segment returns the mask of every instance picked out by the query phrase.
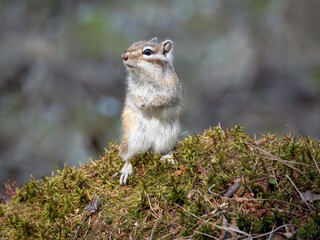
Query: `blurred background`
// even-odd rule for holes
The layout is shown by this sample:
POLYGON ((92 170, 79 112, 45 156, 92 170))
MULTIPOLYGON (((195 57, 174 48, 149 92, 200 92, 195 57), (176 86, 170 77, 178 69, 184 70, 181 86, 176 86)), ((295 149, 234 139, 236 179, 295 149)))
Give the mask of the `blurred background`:
POLYGON ((114 1, 16 0, 0 0, 0 185, 8 178, 15 180, 21 185, 33 175, 37 179, 44 175, 50 175, 55 166, 61 168, 64 164, 75 165, 86 163, 89 157, 95 158, 108 147, 111 140, 120 139, 121 133, 120 115, 125 95, 125 71, 120 57, 121 53, 135 41, 151 39, 156 36, 161 40, 170 39, 174 41, 176 69, 183 83, 185 92, 185 108, 181 119, 184 131, 200 133, 205 129, 220 123, 223 128, 235 125, 243 125, 249 134, 290 133, 320 138, 320 29, 319 20, 320 0, 303 1, 297 0, 212 0, 114 1))

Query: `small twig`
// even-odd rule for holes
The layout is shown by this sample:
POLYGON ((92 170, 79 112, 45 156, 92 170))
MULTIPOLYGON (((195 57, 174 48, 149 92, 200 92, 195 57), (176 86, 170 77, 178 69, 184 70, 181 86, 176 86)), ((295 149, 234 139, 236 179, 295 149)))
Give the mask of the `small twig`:
POLYGON ((117 239, 117 238, 110 230, 108 234, 112 237, 114 238, 112 239, 117 239))
POLYGON ((157 217, 158 218, 160 219, 160 217, 155 211, 152 207, 148 193, 147 196, 150 208, 152 211, 157 217))
POLYGON ((170 233, 165 235, 157 239, 159 240, 163 239, 173 234, 172 232, 170 233))
POLYGON ((91 221, 91 217, 90 215, 89 220, 88 227, 85 234, 84 233, 83 240, 85 238, 89 230, 89 228, 91 221))
MULTIPOLYGON (((290 226, 292 224, 285 224, 281 226, 280 226, 277 228, 272 230, 272 231, 258 235, 254 236, 250 238, 245 238, 244 240, 250 239, 254 239, 269 235, 270 233, 270 235, 276 232, 280 229, 284 227, 290 226)), ((239 239, 238 237, 236 238, 231 238, 228 240, 239 239)))
POLYGON ((150 236, 150 240, 152 240, 153 234, 157 224, 157 223, 156 221, 152 229, 152 231, 150 236))
POLYGON ((259 238, 265 236, 266 236, 275 232, 284 227, 290 226, 292 224, 286 224, 284 225, 283 225, 269 232, 258 235, 252 237, 252 239, 259 238))
POLYGON ((272 239, 273 232, 272 231, 274 230, 275 224, 274 222, 272 229, 272 230, 268 238, 268 240, 272 240, 273 238, 272 239))
MULTIPOLYGON (((84 208, 84 212, 86 215, 84 219, 82 220, 82 224, 80 224, 75 235, 74 236, 73 240, 74 240, 78 237, 79 233, 80 230, 82 225, 85 221, 99 210, 101 203, 99 199, 99 196, 95 194, 93 200, 84 208)), ((88 228, 87 231, 85 234, 86 235, 88 231, 88 228)), ((90 225, 90 222, 91 218, 90 218, 89 223, 90 225)))
POLYGON ((289 176, 286 174, 286 176, 294 187, 301 197, 302 201, 306 204, 310 211, 311 210, 312 210, 310 206, 307 202, 304 197, 299 190, 295 185, 289 176))
MULTIPOLYGON (((74 236, 73 240, 75 240, 78 236, 80 229, 82 225, 79 225, 79 226, 75 235, 74 236)), ((82 222, 84 222, 88 219, 89 215, 85 217, 82 222)))
POLYGON ((240 180, 238 179, 227 191, 224 196, 225 197, 229 198, 233 196, 237 191, 240 187, 240 180))

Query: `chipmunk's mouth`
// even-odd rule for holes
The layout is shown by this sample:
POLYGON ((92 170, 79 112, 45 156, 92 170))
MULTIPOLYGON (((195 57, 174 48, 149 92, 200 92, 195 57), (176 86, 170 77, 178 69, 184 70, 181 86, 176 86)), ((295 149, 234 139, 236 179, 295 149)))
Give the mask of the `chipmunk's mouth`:
POLYGON ((126 67, 131 68, 135 68, 136 66, 132 64, 126 63, 125 62, 126 67))

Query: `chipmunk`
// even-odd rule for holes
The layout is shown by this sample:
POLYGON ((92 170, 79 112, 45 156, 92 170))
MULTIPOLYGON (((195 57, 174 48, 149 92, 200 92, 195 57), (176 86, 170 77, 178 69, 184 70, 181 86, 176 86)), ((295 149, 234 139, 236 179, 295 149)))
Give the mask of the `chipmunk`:
POLYGON ((126 184, 128 177, 133 173, 130 159, 139 153, 143 154, 148 151, 154 154, 166 154, 174 148, 180 131, 179 117, 182 106, 183 98, 182 86, 176 73, 173 64, 173 44, 171 40, 167 40, 159 43, 156 37, 148 41, 140 41, 133 44, 122 54, 122 59, 128 73, 126 98, 122 115, 122 141, 120 147, 119 154, 124 162, 124 166, 121 171, 120 185, 126 184))

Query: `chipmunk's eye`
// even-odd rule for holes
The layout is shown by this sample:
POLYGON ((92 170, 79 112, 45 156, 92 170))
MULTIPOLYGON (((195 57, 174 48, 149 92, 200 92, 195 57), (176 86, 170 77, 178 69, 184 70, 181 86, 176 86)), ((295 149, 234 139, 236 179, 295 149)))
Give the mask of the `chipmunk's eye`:
POLYGON ((148 55, 148 56, 152 54, 152 50, 148 49, 145 49, 143 52, 144 55, 148 55))

